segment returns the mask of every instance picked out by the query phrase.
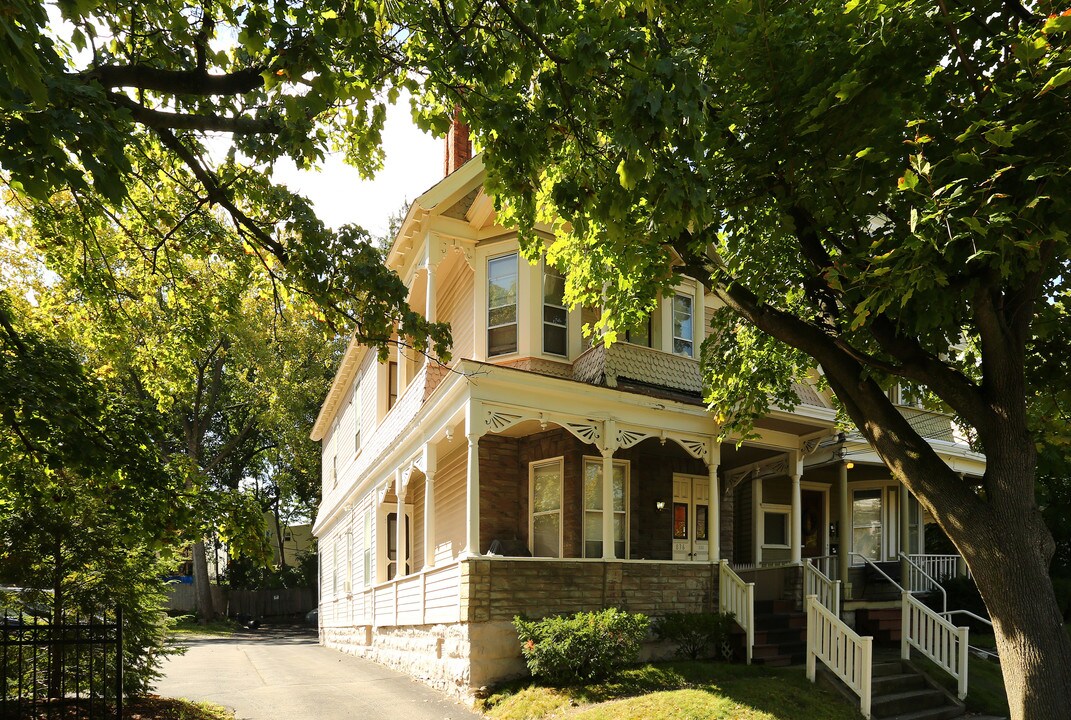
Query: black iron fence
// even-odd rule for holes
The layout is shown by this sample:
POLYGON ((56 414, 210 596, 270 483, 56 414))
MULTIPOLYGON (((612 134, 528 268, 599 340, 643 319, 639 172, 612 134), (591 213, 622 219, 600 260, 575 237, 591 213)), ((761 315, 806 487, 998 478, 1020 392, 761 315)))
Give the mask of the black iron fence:
POLYGON ((123 689, 123 665, 122 661, 123 631, 122 610, 86 614, 78 612, 63 613, 58 619, 53 611, 30 607, 3 611, 0 619, 0 718, 83 720, 122 718, 123 689))

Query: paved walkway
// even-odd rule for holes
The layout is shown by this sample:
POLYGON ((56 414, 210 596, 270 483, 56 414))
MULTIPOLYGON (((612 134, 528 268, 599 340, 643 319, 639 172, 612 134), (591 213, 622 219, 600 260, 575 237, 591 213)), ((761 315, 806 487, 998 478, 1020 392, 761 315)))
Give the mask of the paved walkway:
POLYGON ((365 720, 465 720, 482 717, 420 683, 375 663, 318 646, 314 631, 262 629, 257 632, 224 637, 197 637, 182 641, 189 649, 184 655, 167 658, 162 669, 164 677, 157 683, 156 691, 159 695, 214 702, 232 709, 240 720, 343 720, 354 718, 365 720))

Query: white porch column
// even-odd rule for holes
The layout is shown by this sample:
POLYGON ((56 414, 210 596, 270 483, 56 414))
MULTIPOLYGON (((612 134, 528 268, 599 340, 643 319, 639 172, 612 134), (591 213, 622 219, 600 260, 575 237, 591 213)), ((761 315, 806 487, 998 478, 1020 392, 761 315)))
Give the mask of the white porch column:
POLYGON ((791 534, 790 561, 794 563, 800 563, 802 559, 802 518, 801 495, 801 476, 798 472, 791 475, 791 534))
POLYGON ((429 442, 424 447, 425 486, 424 503, 424 565, 428 568, 435 567, 435 508, 434 481, 437 465, 437 447, 429 442))
POLYGON ((849 554, 851 547, 851 521, 849 511, 848 480, 848 469, 845 461, 838 464, 838 477, 837 481, 838 495, 838 525, 839 550, 838 559, 838 579, 841 580, 844 597, 848 599, 848 580, 849 554))
MULTIPOLYGON (((908 488, 901 482, 899 486, 898 509, 898 544, 899 552, 906 556, 910 553, 909 535, 910 531, 909 496, 908 488)), ((906 558, 900 558, 901 576, 901 585, 909 591, 914 589, 908 586, 909 572, 909 564, 906 558)))
POLYGON ((399 578, 407 574, 406 570, 408 551, 406 540, 406 519, 403 489, 403 470, 399 468, 396 472, 395 481, 395 489, 397 501, 396 546, 397 550, 396 559, 396 569, 395 578, 399 578))
POLYGON ((615 437, 614 430, 614 421, 609 419, 604 422, 603 448, 601 448, 602 460, 602 504, 603 508, 602 521, 602 533, 603 539, 602 558, 609 560, 616 559, 614 525, 613 482, 613 454, 616 448, 613 438, 615 437))
POLYGON ((467 481, 466 488, 466 544, 464 555, 471 556, 480 554, 480 493, 479 470, 479 453, 478 442, 480 437, 484 434, 481 427, 482 406, 476 402, 470 402, 466 409, 466 432, 468 443, 467 481))
MULTIPOLYGON (((436 266, 429 257, 425 264, 426 272, 426 286, 425 319, 430 323, 436 322, 435 270, 436 266)), ((429 345, 428 349, 425 353, 424 364, 426 365, 432 362, 432 349, 429 345)))
POLYGON ((712 437, 707 461, 709 486, 708 493, 709 500, 708 515, 708 561, 717 562, 721 559, 720 540, 720 493, 717 473, 720 463, 720 446, 716 437, 712 437))
POLYGON ((753 498, 754 552, 754 561, 757 567, 762 563, 762 548, 764 541, 764 528, 762 506, 763 482, 761 477, 756 476, 753 480, 753 498))

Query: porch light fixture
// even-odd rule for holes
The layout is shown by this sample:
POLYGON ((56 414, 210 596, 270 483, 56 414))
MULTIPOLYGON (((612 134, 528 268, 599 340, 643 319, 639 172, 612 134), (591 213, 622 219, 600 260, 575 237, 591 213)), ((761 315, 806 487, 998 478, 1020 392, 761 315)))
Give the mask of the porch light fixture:
POLYGON ((849 460, 846 464, 846 468, 850 470, 854 468, 854 462, 850 461, 849 460))
POLYGON ((658 500, 660 501, 656 501, 655 506, 657 511, 661 512, 665 510, 666 505, 665 501, 658 500))

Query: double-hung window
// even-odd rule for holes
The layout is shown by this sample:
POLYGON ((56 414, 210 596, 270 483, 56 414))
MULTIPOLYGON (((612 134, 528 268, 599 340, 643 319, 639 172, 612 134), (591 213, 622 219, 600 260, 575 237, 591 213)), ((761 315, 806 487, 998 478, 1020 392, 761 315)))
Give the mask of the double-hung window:
MULTIPOLYGON (((603 556, 603 463, 601 459, 584 458, 584 556, 595 558, 603 556)), ((622 559, 626 558, 628 476, 629 465, 627 461, 615 460, 612 466, 612 488, 614 549, 615 557, 622 559)))
POLYGON ((518 327, 517 329, 518 265, 516 252, 493 258, 488 261, 488 337, 488 356, 496 356, 517 352, 518 327))
POLYGON ((693 348, 693 298, 683 294, 677 294, 673 295, 672 321, 673 353, 690 357, 694 357, 693 348))
POLYGON ((567 356, 567 310, 564 304, 565 279, 555 268, 544 260, 543 267, 543 349, 544 353, 567 356))
POLYGON ((557 458, 552 460, 533 463, 530 466, 530 505, 531 511, 530 540, 532 555, 536 557, 561 557, 562 531, 562 498, 563 458, 557 458))
POLYGON ((354 447, 355 453, 360 452, 361 444, 362 410, 360 380, 355 382, 351 399, 351 407, 353 412, 354 434, 354 447))
POLYGON ((366 508, 363 514, 363 584, 366 587, 372 584, 372 543, 373 533, 372 512, 371 508, 366 508))

